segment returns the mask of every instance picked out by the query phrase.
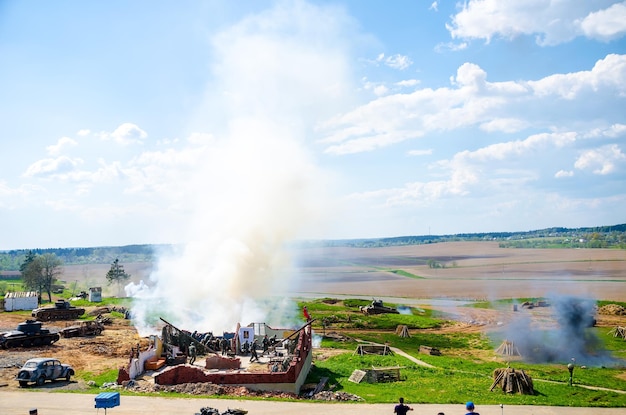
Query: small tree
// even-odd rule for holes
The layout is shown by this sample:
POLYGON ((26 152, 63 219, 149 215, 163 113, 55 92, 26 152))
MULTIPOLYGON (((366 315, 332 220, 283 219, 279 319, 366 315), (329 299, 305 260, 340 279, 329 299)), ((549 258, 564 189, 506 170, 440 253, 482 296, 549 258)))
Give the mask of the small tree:
POLYGON ((106 277, 109 285, 115 282, 118 286, 118 294, 121 292, 120 287, 121 283, 129 279, 131 276, 124 271, 124 267, 119 263, 119 259, 117 257, 112 264, 110 270, 107 272, 106 277))
POLYGON ((24 287, 28 290, 38 291, 40 299, 45 291, 48 295, 48 300, 51 302, 52 287, 60 274, 62 273, 62 261, 54 254, 49 253, 42 255, 35 255, 30 250, 20 268, 24 287))
POLYGON ((20 266, 20 270, 23 282, 23 285, 26 290, 34 291, 38 292, 40 300, 42 293, 42 276, 41 264, 36 259, 36 255, 31 251, 29 251, 24 261, 20 266))

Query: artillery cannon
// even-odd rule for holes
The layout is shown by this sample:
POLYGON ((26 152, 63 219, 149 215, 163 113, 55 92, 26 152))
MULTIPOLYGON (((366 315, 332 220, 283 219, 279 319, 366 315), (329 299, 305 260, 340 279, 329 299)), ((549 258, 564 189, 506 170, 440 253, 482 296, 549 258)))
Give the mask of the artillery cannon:
POLYGON ((42 328, 42 322, 31 320, 26 320, 25 322, 18 324, 16 330, 5 332, 0 334, 0 347, 6 349, 14 347, 25 347, 49 345, 61 339, 58 333, 51 333, 50 330, 42 328))
POLYGON ((67 301, 61 299, 56 301, 54 307, 45 307, 34 309, 30 315, 40 321, 61 320, 69 320, 77 318, 85 313, 85 309, 73 306, 67 301))

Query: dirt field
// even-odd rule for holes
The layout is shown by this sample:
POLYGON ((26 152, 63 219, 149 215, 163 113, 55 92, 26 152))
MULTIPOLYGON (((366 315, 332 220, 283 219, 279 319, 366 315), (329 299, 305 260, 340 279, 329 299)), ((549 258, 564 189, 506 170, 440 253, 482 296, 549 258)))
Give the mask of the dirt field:
POLYGON ((338 294, 369 296, 375 295, 419 299, 487 299, 547 297, 551 294, 574 295, 606 300, 621 301, 626 297, 626 250, 584 249, 500 249, 497 242, 457 242, 411 246, 380 248, 318 248, 302 251, 301 270, 297 283, 299 292, 319 295, 338 294), (394 270, 405 271, 419 278, 409 278, 390 272, 394 270), (443 268, 432 268, 427 264, 429 260, 438 262, 443 268))
MULTIPOLYGON (((455 316, 457 323, 440 330, 445 331, 474 332, 495 327, 511 317, 512 310, 482 310, 456 307, 450 300, 546 297, 551 293, 582 295, 596 299, 623 301, 626 297, 626 251, 608 250, 541 250, 499 249, 496 243, 451 243, 389 248, 355 249, 342 248, 302 250, 297 284, 292 292, 293 296, 358 296, 384 298, 399 298, 400 302, 445 311, 455 316), (427 263, 430 259, 441 263, 446 268, 430 268, 427 263), (411 278, 396 274, 393 270, 402 270, 421 278, 411 278)), ((131 348, 141 343, 142 348, 147 346, 147 339, 141 339, 127 321, 118 321, 97 337, 63 339, 49 347, 24 349, 0 350, 0 391, 20 390, 14 378, 22 364, 30 357, 56 357, 82 371, 97 373, 107 369, 114 369, 126 363, 131 348)), ((78 284, 96 285, 104 279, 100 268, 68 267, 65 278, 68 282, 85 276, 78 284)), ((26 318, 23 314, 0 312, 0 331, 11 330, 26 318)), ((134 280, 147 279, 150 268, 149 263, 126 266, 134 280)), ((599 316, 598 324, 607 328, 626 324, 626 316, 599 316)), ((68 384, 64 381, 47 384, 45 388, 87 388, 83 382, 74 380, 68 384)), ((66 322, 50 322, 44 326, 59 329, 65 327, 66 322)), ((540 310, 536 310, 537 318, 543 318, 540 310)))

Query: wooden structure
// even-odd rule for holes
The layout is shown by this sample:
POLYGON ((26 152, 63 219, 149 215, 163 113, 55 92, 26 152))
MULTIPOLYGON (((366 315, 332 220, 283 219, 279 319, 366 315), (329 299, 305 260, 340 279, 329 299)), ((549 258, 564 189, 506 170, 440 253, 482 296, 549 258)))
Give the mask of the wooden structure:
POLYGON ((396 334, 401 337, 405 338, 409 338, 410 336, 408 326, 404 325, 398 325, 396 329, 396 334))
POLYGON ((401 380, 400 371, 403 367, 399 366, 394 366, 390 367, 374 367, 367 371, 366 378, 367 382, 371 383, 392 382, 399 381, 401 380))
POLYGON ((517 394, 534 395, 534 388, 532 378, 525 373, 524 370, 518 370, 508 367, 506 368, 501 368, 494 370, 493 374, 494 380, 490 388, 491 392, 497 385, 501 388, 503 392, 513 394, 513 393, 517 394))
POLYGON ((507 356, 521 356, 521 354, 516 346, 512 341, 504 340, 500 346, 495 350, 495 353, 500 355, 507 356))
POLYGON ((613 337, 619 337, 626 340, 626 327, 622 327, 618 326, 611 330, 610 334, 613 334, 613 337))
POLYGON ((372 355, 372 354, 379 355, 389 355, 393 354, 388 344, 383 345, 379 344, 358 344, 357 348, 353 354, 358 354, 362 356, 367 354, 372 355))
POLYGON ((359 383, 366 377, 367 373, 366 371, 355 369, 351 375, 348 380, 354 383, 359 383))

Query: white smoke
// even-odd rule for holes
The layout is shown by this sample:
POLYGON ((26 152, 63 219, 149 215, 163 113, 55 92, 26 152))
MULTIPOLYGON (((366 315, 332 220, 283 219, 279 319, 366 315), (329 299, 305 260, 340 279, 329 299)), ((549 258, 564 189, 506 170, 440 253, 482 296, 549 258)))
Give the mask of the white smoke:
POLYGON ((209 88, 200 124, 221 131, 210 135, 195 135, 193 142, 198 148, 200 162, 192 167, 180 189, 191 189, 180 202, 189 210, 188 223, 179 232, 186 242, 173 251, 161 254, 149 281, 126 286, 127 294, 134 298, 132 313, 134 323, 142 336, 155 331, 161 317, 181 328, 202 331, 232 331, 238 323, 262 322, 278 324, 296 316, 295 305, 281 296, 291 288, 295 274, 287 246, 308 228, 318 224, 327 204, 324 189, 328 187, 327 175, 316 165, 307 146, 308 135, 317 117, 326 117, 337 100, 337 85, 346 85, 345 62, 335 37, 344 25, 335 12, 296 2, 248 18, 212 38, 216 62, 213 66, 215 81, 209 88))

